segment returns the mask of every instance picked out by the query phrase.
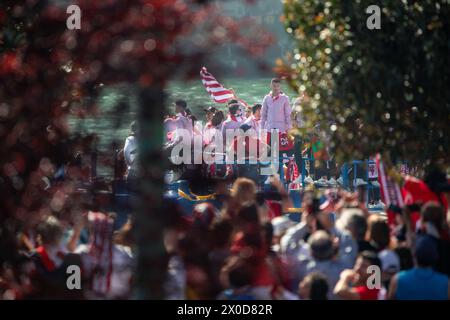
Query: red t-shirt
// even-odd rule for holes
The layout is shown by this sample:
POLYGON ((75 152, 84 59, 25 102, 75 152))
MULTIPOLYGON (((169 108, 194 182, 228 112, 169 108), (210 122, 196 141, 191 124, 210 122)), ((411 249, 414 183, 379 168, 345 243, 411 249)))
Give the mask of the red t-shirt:
POLYGON ((374 289, 370 289, 366 286, 360 286, 354 288, 359 295, 361 300, 378 300, 378 295, 380 290, 375 288, 374 289))

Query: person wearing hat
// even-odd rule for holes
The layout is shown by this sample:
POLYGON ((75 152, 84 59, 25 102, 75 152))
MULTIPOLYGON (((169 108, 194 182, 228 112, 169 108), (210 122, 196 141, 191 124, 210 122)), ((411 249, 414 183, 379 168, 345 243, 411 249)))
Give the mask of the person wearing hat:
POLYGON ((392 300, 446 300, 450 299, 450 287, 449 278, 444 274, 434 271, 433 267, 437 262, 439 258, 437 245, 435 239, 428 235, 418 236, 416 243, 414 255, 416 263, 414 268, 400 272, 392 278, 389 289, 388 298, 392 300))

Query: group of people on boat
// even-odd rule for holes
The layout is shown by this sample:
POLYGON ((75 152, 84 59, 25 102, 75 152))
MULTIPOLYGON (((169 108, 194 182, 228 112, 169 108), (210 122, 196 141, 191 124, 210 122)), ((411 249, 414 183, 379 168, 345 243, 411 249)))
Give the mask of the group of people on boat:
POLYGON ((307 152, 312 157, 311 146, 303 150, 303 142, 300 135, 292 135, 292 129, 301 128, 304 124, 298 108, 302 98, 297 98, 291 108, 289 97, 281 90, 280 79, 274 78, 270 82, 271 91, 263 98, 261 103, 257 103, 251 106, 239 99, 229 99, 226 104, 226 114, 217 106, 211 106, 205 109, 206 124, 203 126, 187 107, 186 100, 176 100, 174 104, 176 116, 166 116, 164 123, 166 137, 165 149, 170 150, 181 143, 192 145, 201 145, 200 150, 193 148, 192 163, 183 163, 186 165, 203 163, 204 167, 203 173, 208 176, 218 177, 232 174, 234 179, 242 175, 261 183, 260 167, 263 163, 263 154, 272 155, 276 149, 278 156, 276 160, 280 163, 289 161, 288 156, 291 160, 291 170, 295 164, 295 171, 301 174, 302 162, 302 153, 307 152), (206 155, 215 155, 214 163, 206 163, 201 159, 206 155), (230 150, 234 151, 232 160, 226 156, 230 150), (240 147, 244 149, 244 154, 237 153, 240 147), (272 139, 273 133, 277 133, 278 139, 272 139), (223 166, 218 159, 225 160, 223 166), (251 167, 250 163, 254 164, 252 170, 247 170, 251 167), (200 161, 194 160, 200 156, 200 161), (218 149, 218 145, 225 147, 218 149))

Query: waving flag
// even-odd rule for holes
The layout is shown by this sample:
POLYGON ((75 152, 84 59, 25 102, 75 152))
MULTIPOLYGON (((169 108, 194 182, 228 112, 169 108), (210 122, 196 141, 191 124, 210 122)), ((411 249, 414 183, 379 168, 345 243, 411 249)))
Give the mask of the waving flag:
POLYGON ((243 106, 247 107, 248 105, 246 102, 238 98, 233 91, 222 86, 216 79, 212 74, 207 71, 206 67, 202 67, 200 71, 201 80, 206 90, 210 95, 214 102, 219 103, 225 103, 231 99, 235 99, 239 101, 243 106))
POLYGON ((389 176, 386 172, 383 163, 382 163, 380 154, 376 154, 376 165, 378 172, 378 178, 380 185, 381 197, 384 202, 386 206, 386 210, 388 218, 388 222, 391 226, 396 224, 395 217, 395 213, 393 208, 401 208, 404 206, 403 197, 399 186, 396 181, 389 176))
POLYGON ((89 221, 92 226, 92 238, 89 253, 92 258, 92 262, 94 263, 94 275, 92 281, 92 288, 96 293, 105 295, 108 294, 111 288, 111 280, 113 265, 113 244, 112 240, 113 234, 113 219, 100 212, 89 212, 88 217, 89 221))
POLYGON ((202 82, 206 90, 211 96, 213 100, 217 103, 226 103, 230 99, 236 98, 235 97, 234 93, 230 90, 223 87, 216 79, 211 73, 209 73, 205 67, 202 67, 200 74, 202 82))

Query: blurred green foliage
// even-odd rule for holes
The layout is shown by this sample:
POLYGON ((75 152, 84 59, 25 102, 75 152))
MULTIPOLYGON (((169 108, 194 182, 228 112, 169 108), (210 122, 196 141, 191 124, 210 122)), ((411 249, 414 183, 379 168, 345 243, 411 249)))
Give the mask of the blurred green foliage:
POLYGON ((286 76, 291 86, 305 96, 300 108, 307 122, 307 131, 318 124, 322 132, 329 138, 331 150, 339 160, 366 158, 380 151, 394 160, 406 160, 413 164, 425 165, 429 162, 448 164, 450 159, 449 149, 450 97, 450 0, 433 0, 413 1, 407 0, 387 1, 341 0, 330 1, 312 0, 284 0, 284 18, 285 28, 296 43, 296 48, 282 60, 277 61, 277 71, 286 76), (368 30, 366 22, 370 15, 366 13, 366 8, 374 4, 381 8, 381 29, 368 30))

